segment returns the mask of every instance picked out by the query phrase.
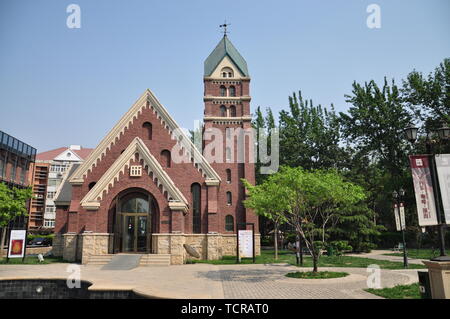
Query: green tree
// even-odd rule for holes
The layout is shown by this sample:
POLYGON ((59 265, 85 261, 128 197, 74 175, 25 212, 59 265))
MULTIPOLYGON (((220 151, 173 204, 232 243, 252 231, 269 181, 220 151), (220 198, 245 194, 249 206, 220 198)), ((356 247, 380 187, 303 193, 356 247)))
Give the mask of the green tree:
POLYGON ((450 124, 450 58, 446 58, 435 70, 426 77, 420 72, 414 71, 408 74, 407 79, 403 81, 403 88, 402 92, 406 102, 410 108, 416 115, 419 120, 426 123, 429 129, 434 129, 439 128, 443 121, 450 124))
MULTIPOLYGON (((334 170, 305 170, 299 167, 293 168, 284 166, 279 172, 270 176, 263 184, 249 188, 249 198, 243 203, 247 207, 264 207, 276 203, 277 207, 276 211, 284 221, 291 225, 303 239, 312 256, 313 262, 313 271, 317 273, 319 259, 329 236, 328 231, 339 221, 340 217, 347 208, 364 199, 365 195, 361 187, 344 181, 342 176, 334 170), (270 192, 276 192, 277 196, 273 196, 270 192)), ((244 182, 248 188, 248 183, 244 182)))
MULTIPOLYGON (((19 216, 27 216, 27 202, 32 196, 32 192, 31 188, 27 188, 21 189, 15 187, 11 189, 7 187, 4 183, 0 183, 0 228, 2 229, 1 244, 0 246, 3 247, 6 237, 7 227, 10 221, 19 216)), ((0 256, 3 252, 3 249, 0 250, 0 256)))
POLYGON ((279 226, 286 222, 285 210, 288 205, 287 189, 279 186, 270 177, 262 183, 256 186, 253 185, 244 179, 241 180, 248 191, 249 199, 244 201, 245 206, 254 210, 257 215, 272 221, 274 225, 274 241, 275 259, 278 259, 278 240, 279 226))
POLYGON ((392 203, 392 191, 397 190, 401 187, 406 188, 408 193, 413 193, 410 181, 410 173, 408 167, 408 155, 411 150, 411 146, 404 138, 403 129, 408 126, 412 119, 412 114, 407 110, 399 89, 393 80, 390 84, 385 77, 381 89, 373 80, 363 85, 354 82, 351 96, 346 94, 347 102, 352 103, 347 113, 340 113, 343 134, 349 147, 354 149, 349 166, 350 171, 346 174, 351 180, 363 186, 368 192, 368 205, 375 211, 377 216, 383 224, 392 224, 393 220, 392 203))
POLYGON ((304 100, 300 91, 298 96, 294 93, 292 97, 289 97, 289 111, 282 110, 279 115, 280 143, 280 164, 295 167, 300 166, 306 169, 325 168, 341 168, 346 156, 345 151, 339 144, 341 139, 340 124, 339 118, 336 114, 332 104, 329 110, 320 105, 314 106, 312 100, 304 100))

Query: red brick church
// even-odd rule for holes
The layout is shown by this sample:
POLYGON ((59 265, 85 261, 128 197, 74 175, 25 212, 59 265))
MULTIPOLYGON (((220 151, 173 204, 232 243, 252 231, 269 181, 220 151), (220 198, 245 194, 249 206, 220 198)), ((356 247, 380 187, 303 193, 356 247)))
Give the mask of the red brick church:
MULTIPOLYGON (((217 259, 223 256, 236 254, 236 223, 254 223, 256 231, 258 220, 254 213, 244 207, 245 190, 240 180, 244 178, 254 184, 254 165, 251 159, 252 137, 244 138, 245 149, 243 161, 239 161, 237 142, 233 137, 232 145, 226 143, 225 138, 230 135, 230 129, 251 129, 251 124, 249 84, 250 78, 245 60, 225 35, 204 63, 204 100, 203 139, 201 147, 195 147, 190 138, 182 131, 166 109, 150 90, 146 90, 108 133, 82 164, 72 166, 68 171, 56 195, 56 217, 54 253, 70 261, 80 260, 84 263, 97 256, 121 253, 135 253, 169 255, 171 264, 183 264, 189 256, 183 244, 188 244, 200 254, 202 259, 217 259), (217 144, 219 137, 224 143, 217 144)), ((259 237, 257 236, 255 252, 259 254, 259 237)))

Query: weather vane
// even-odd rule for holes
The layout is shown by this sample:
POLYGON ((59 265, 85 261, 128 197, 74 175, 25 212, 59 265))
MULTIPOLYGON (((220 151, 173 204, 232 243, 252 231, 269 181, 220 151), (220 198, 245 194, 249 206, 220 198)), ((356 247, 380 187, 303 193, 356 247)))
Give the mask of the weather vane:
POLYGON ((226 19, 223 25, 222 23, 219 27, 224 28, 223 32, 224 34, 225 37, 227 34, 227 27, 231 25, 232 24, 227 24, 226 21, 226 19))

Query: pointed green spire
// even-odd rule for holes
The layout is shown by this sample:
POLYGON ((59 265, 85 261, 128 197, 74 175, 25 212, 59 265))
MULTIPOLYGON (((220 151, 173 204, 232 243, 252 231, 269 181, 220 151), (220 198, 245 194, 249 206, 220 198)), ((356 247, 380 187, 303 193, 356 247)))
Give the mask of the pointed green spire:
POLYGON ((226 35, 224 36, 213 51, 204 62, 204 76, 210 76, 225 56, 228 56, 230 59, 244 76, 248 77, 249 75, 246 62, 244 58, 240 54, 230 41, 226 35))

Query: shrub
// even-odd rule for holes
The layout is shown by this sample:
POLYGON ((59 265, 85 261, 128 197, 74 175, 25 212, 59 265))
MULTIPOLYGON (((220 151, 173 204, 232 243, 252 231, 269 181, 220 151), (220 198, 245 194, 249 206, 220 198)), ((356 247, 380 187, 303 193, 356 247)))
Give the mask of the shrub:
POLYGON ((327 251, 328 256, 334 256, 332 255, 340 256, 346 251, 351 251, 353 247, 348 244, 348 241, 341 240, 339 241, 332 241, 330 242, 326 245, 327 251))

